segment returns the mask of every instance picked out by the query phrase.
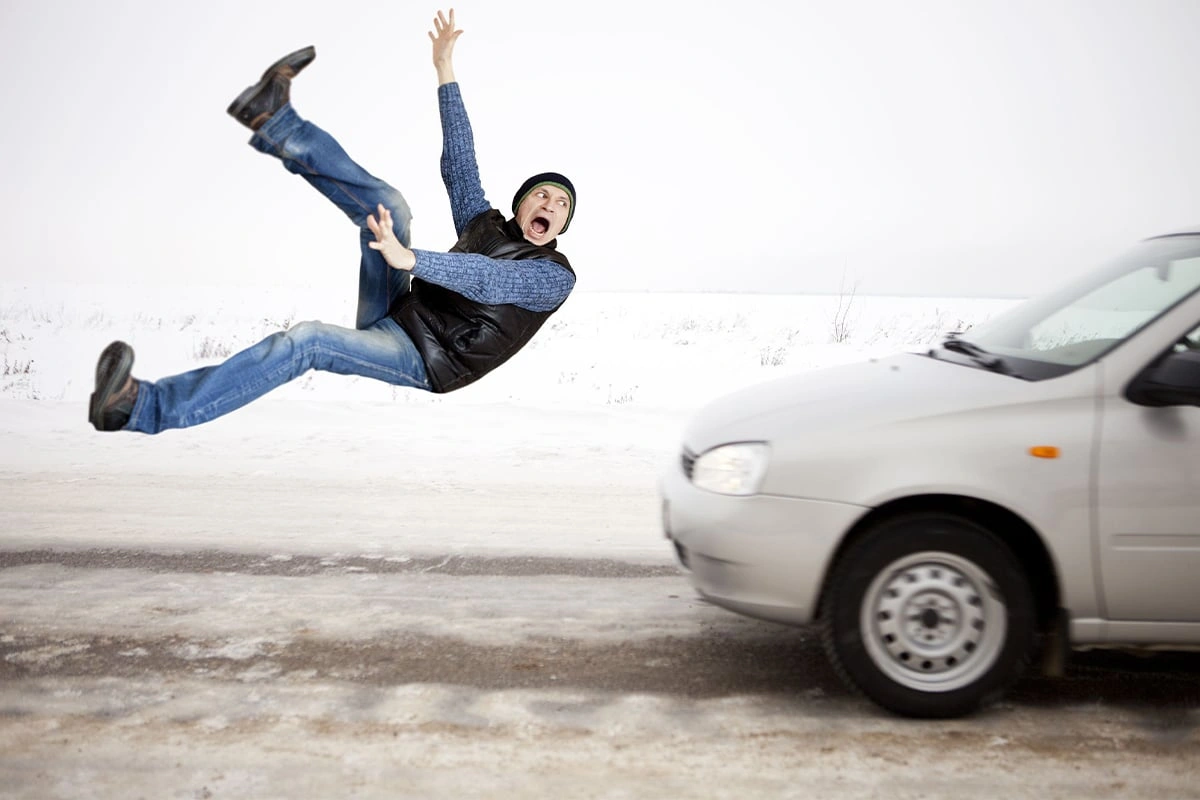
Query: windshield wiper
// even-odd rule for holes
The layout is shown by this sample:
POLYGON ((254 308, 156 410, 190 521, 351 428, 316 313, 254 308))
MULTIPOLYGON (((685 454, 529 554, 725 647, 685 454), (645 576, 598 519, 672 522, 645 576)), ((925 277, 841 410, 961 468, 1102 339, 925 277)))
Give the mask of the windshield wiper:
POLYGON ((1003 374, 1019 377, 1004 359, 969 341, 951 336, 942 341, 942 348, 964 354, 970 357, 981 366, 989 370, 1003 374))

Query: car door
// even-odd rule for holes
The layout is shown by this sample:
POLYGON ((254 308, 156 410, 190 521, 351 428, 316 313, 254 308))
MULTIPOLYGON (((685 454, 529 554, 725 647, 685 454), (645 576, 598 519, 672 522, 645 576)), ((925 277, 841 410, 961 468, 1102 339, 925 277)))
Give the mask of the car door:
MULTIPOLYGON (((1149 407, 1137 405, 1118 395, 1109 395, 1103 402, 1097 469, 1096 518, 1106 616, 1111 620, 1178 622, 1200 622, 1200 406, 1149 407)), ((1200 349, 1200 325, 1182 338, 1176 348, 1200 349)))

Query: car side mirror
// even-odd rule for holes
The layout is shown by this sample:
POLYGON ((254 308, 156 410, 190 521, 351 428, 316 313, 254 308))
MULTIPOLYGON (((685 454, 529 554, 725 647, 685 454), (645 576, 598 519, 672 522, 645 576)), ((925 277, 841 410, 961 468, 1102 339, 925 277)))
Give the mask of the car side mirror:
POLYGON ((1130 383, 1125 392, 1126 398, 1135 404, 1158 407, 1180 405, 1200 405, 1200 351, 1188 350, 1169 353, 1151 364, 1130 383))

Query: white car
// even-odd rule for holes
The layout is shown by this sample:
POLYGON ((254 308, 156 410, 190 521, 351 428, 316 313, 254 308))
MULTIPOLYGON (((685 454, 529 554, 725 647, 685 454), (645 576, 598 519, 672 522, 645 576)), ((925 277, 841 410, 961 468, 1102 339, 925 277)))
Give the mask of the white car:
POLYGON ((703 408, 685 430, 682 457, 662 476, 663 523, 680 563, 703 598, 741 614, 792 624, 819 623, 827 653, 840 674, 872 700, 898 714, 927 717, 961 716, 999 697, 1037 650, 1060 666, 1070 648, 1131 647, 1187 648, 1200 641, 1200 226, 1195 231, 1146 239, 1121 258, 1051 294, 1025 302, 931 350, 798 374, 738 391, 703 408))

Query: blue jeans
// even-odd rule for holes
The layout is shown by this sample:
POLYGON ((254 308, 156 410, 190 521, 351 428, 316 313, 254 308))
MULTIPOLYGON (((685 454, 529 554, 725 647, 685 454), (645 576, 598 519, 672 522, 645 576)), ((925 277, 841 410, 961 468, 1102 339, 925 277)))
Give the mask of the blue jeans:
POLYGON ((312 369, 372 378, 396 385, 427 390, 431 389, 422 357, 408 335, 387 313, 393 302, 409 288, 409 273, 390 268, 379 253, 367 246, 374 238, 365 221, 380 202, 392 211, 396 238, 408 247, 411 213, 401 193, 358 166, 331 136, 298 116, 289 104, 280 109, 252 136, 251 145, 262 152, 279 158, 288 170, 301 176, 345 213, 359 228, 361 254, 356 329, 351 329, 315 321, 302 322, 266 338, 217 365, 205 367, 155 381, 138 381, 138 398, 125 429, 150 433, 202 424, 236 409, 312 369))

